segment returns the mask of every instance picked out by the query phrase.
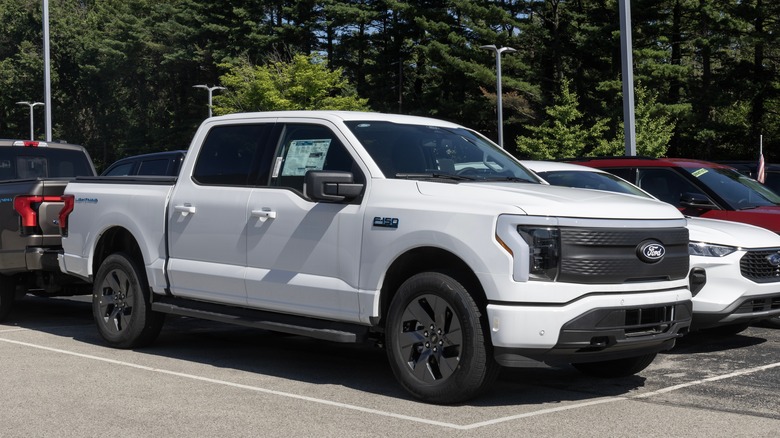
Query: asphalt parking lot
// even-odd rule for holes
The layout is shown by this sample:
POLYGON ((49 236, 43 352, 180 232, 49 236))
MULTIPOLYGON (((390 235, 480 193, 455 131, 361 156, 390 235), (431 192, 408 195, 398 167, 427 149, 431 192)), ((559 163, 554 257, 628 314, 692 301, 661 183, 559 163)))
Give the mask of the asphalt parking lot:
POLYGON ((430 406, 410 399, 394 380, 382 350, 372 347, 337 344, 190 319, 170 318, 155 345, 138 351, 105 348, 92 323, 89 303, 84 299, 27 299, 20 301, 14 313, 0 327, 0 389, 4 401, 0 414, 0 437, 81 437, 104 436, 141 437, 281 436, 352 437, 416 436, 651 437, 665 436, 740 437, 777 437, 780 433, 780 330, 753 326, 738 336, 689 335, 637 376, 608 380, 584 376, 572 368, 505 369, 495 387, 486 396, 459 406, 430 406))

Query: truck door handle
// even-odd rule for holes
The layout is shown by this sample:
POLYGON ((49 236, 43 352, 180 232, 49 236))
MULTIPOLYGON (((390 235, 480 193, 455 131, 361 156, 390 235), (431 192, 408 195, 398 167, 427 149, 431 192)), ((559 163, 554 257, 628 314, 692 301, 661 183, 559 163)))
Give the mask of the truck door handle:
POLYGON ((262 208, 264 209, 256 210, 252 210, 250 214, 254 217, 260 218, 261 221, 264 221, 268 219, 275 219, 277 216, 277 212, 271 210, 267 208, 262 208))
POLYGON ((195 214, 196 210, 197 209, 193 206, 189 204, 184 204, 186 205, 178 205, 174 206, 174 211, 179 212, 184 216, 186 216, 190 214, 195 214))

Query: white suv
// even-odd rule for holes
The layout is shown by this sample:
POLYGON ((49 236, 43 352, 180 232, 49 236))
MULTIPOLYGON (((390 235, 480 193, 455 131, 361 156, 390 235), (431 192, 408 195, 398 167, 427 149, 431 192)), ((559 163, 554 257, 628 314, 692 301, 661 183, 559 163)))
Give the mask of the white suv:
MULTIPOLYGON (((712 329, 724 334, 733 334, 744 330, 752 322, 780 315, 780 236, 766 229, 741 223, 719 220, 688 217, 690 238, 689 251, 691 257, 689 278, 690 288, 693 295, 693 312, 692 329, 712 329)), ((567 163, 535 161, 522 161, 524 165, 552 185, 619 192, 637 196, 653 197, 645 191, 610 173, 598 169, 567 163)))

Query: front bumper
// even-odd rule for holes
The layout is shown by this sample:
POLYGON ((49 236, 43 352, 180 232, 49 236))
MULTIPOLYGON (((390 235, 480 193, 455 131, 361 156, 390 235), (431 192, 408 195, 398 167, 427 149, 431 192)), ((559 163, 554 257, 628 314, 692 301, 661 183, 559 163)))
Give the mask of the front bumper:
POLYGON ((520 306, 489 304, 488 309, 495 358, 501 365, 511 367, 527 366, 535 362, 556 363, 578 363, 608 360, 639 356, 673 348, 676 339, 687 333, 692 320, 692 305, 689 293, 685 288, 651 293, 596 296, 589 296, 563 306, 548 306, 544 305, 520 306))
POLYGON ((691 256, 692 273, 697 270, 696 284, 691 283, 691 288, 694 292, 693 303, 693 317, 692 330, 696 330, 734 324, 747 323, 780 315, 780 279, 771 278, 763 282, 753 281, 743 276, 740 267, 740 261, 744 256, 745 252, 737 252, 728 256, 720 258, 691 256))

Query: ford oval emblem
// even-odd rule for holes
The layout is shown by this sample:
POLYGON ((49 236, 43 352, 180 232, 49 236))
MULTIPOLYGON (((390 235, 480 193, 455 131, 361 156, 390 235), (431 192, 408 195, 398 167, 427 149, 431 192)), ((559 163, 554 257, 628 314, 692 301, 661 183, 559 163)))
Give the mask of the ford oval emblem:
POLYGON ((780 252, 776 252, 767 256, 766 259, 769 263, 770 265, 775 266, 775 267, 780 266, 780 252))
POLYGON ((641 243, 637 248, 637 254, 640 260, 646 263, 656 263, 662 260, 665 255, 666 250, 664 246, 660 242, 656 241, 646 241, 641 243))

